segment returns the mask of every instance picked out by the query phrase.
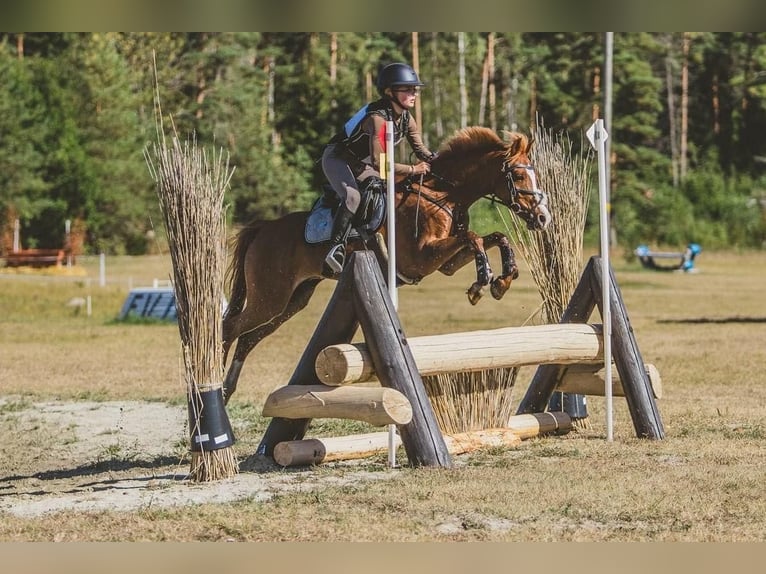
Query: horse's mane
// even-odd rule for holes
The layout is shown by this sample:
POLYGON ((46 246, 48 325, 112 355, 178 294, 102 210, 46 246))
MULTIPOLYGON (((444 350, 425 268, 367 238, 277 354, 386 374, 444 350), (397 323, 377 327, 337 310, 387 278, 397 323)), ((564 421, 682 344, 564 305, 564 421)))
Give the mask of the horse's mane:
POLYGON ((528 146, 528 139, 525 134, 514 132, 504 132, 506 140, 500 138, 492 129, 479 126, 472 126, 458 130, 447 140, 441 146, 438 153, 440 159, 448 159, 452 157, 458 157, 473 152, 485 153, 500 152, 510 159, 514 156, 526 150, 528 146))

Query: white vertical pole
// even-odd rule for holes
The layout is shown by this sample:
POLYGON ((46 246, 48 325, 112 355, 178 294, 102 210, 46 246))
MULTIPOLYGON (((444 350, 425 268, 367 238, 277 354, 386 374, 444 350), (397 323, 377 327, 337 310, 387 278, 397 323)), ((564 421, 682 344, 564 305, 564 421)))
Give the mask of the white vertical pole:
POLYGON ((609 205, 607 195, 605 143, 608 137, 602 119, 597 119, 586 134, 591 144, 598 151, 598 167, 600 222, 600 245, 602 268, 602 312, 604 351, 607 441, 613 441, 612 365, 611 341, 612 332, 611 321, 610 280, 609 241, 609 205))
POLYGON ((386 121, 386 154, 387 166, 384 168, 388 171, 387 184, 387 245, 389 261, 388 262, 388 289, 395 308, 398 308, 398 295, 396 287, 396 262, 395 239, 395 205, 394 140, 394 125, 393 121, 386 121))
MULTIPOLYGON (((398 294, 396 286, 396 261, 395 238, 395 205, 394 130, 394 121, 386 121, 386 166, 381 166, 381 170, 387 170, 387 223, 386 227, 387 235, 388 265, 388 290, 395 309, 398 309, 398 294)), ((390 424, 388 431, 388 463, 390 468, 394 468, 396 464, 396 428, 395 424, 390 424)))
POLYGON ((65 236, 66 238, 65 243, 68 249, 67 256, 67 267, 71 268, 72 264, 71 241, 70 232, 71 234, 71 220, 67 219, 65 222, 65 236))
POLYGON ((100 274, 99 272, 100 282, 100 286, 103 287, 106 285, 105 258, 105 254, 102 252, 100 255, 99 260, 100 274))
MULTIPOLYGON (((612 132, 613 88, 613 54, 614 32, 607 32, 606 34, 604 83, 605 87, 604 96, 604 126, 607 133, 612 132)), ((605 175, 607 204, 611 206, 611 170, 610 155, 611 141, 607 138, 604 149, 605 161, 605 175)), ((610 228, 610 244, 615 244, 615 232, 614 228, 610 228)))
POLYGON ((20 251, 20 222, 18 218, 14 220, 13 235, 13 253, 20 251))

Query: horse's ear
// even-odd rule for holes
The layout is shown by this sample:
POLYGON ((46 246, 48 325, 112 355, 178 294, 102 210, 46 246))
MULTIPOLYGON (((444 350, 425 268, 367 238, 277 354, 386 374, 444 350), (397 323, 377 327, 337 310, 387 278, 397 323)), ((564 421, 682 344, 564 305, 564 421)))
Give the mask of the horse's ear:
POLYGON ((522 153, 525 153, 529 148, 529 140, 525 135, 517 132, 504 131, 503 133, 508 146, 509 154, 510 157, 515 157, 522 153))

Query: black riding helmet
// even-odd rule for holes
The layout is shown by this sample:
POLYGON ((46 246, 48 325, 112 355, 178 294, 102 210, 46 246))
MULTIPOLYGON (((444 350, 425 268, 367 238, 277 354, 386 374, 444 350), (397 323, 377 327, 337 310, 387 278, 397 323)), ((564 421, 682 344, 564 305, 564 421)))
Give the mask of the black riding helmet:
POLYGON ((403 63, 392 63, 384 67, 380 72, 377 79, 377 88, 380 95, 383 96, 386 89, 396 86, 424 86, 425 84, 420 81, 417 74, 412 67, 403 63))

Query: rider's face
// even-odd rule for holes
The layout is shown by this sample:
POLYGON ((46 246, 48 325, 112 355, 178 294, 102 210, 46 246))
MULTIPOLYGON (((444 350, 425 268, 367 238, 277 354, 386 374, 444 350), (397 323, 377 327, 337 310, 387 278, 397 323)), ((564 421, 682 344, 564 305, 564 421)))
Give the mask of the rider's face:
POLYGON ((404 109, 410 110, 415 106, 415 102, 420 90, 420 88, 416 86, 400 86, 392 88, 394 101, 404 109))

